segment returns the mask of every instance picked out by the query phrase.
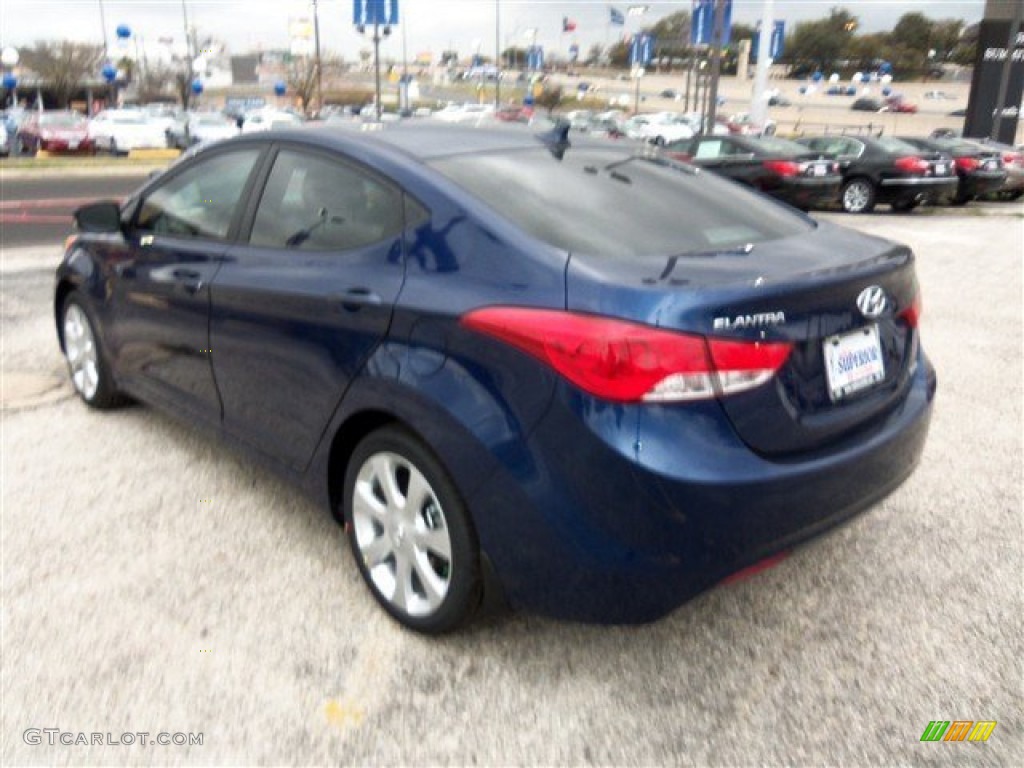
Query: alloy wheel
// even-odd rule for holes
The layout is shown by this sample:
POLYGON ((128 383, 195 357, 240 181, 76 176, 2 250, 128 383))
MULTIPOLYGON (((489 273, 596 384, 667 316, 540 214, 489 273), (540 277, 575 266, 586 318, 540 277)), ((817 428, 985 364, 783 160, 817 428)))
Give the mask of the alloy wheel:
POLYGON ((397 453, 382 451, 370 455, 360 467, 352 490, 351 511, 355 543, 368 575, 379 595, 395 610, 412 617, 429 617, 440 609, 448 593, 452 578, 452 542, 446 517, 436 493, 422 472, 410 461, 397 453))
POLYGON ((88 401, 94 399, 99 386, 99 372, 97 350, 93 332, 84 311, 76 304, 72 303, 66 309, 63 325, 65 352, 74 386, 83 398, 88 401))

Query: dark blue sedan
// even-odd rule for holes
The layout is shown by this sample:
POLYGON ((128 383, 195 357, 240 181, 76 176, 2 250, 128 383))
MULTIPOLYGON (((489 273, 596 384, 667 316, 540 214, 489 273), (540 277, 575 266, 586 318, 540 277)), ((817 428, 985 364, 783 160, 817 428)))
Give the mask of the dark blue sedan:
POLYGON ((76 390, 89 406, 108 409, 129 398, 156 405, 205 428, 299 483, 343 520, 357 565, 376 600, 398 621, 423 633, 448 631, 490 605, 505 604, 561 617, 594 622, 642 622, 658 618, 702 590, 844 520, 890 493, 912 472, 926 440, 936 377, 919 344, 920 297, 909 249, 821 222, 648 149, 567 140, 566 132, 392 124, 382 130, 296 129, 242 137, 204 148, 154 178, 122 204, 97 203, 76 212, 78 228, 58 269, 55 296, 56 328, 76 390))

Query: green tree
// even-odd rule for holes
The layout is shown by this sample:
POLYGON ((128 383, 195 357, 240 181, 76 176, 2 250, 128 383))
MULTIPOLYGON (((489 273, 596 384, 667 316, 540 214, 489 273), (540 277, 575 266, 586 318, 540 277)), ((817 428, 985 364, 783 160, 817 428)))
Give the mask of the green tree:
POLYGON ((892 31, 892 38, 894 43, 905 47, 911 50, 926 53, 931 47, 932 22, 921 13, 914 12, 904 14, 897 22, 892 31))
POLYGON ((791 37, 787 42, 783 60, 795 66, 817 67, 823 70, 833 70, 844 56, 847 47, 852 39, 859 23, 857 18, 844 9, 835 7, 830 10, 829 17, 816 21, 798 23, 791 37))
POLYGON ((600 63, 604 49, 600 44, 595 44, 590 47, 584 63, 589 66, 593 66, 600 63))
POLYGON ((501 57, 503 66, 515 69, 525 67, 527 62, 527 49, 516 46, 512 46, 502 51, 501 57))
POLYGON ((30 48, 22 52, 22 63, 25 68, 35 73, 53 92, 59 105, 64 108, 68 106, 72 97, 86 79, 98 77, 103 61, 103 51, 101 46, 72 42, 66 41, 40 41, 30 48))
POLYGON ((932 23, 931 34, 931 47, 936 50, 937 54, 936 58, 940 60, 949 60, 960 43, 962 34, 964 30, 964 24, 962 20, 954 19, 946 19, 932 23))
POLYGON ((611 45, 607 50, 607 54, 611 67, 624 68, 629 65, 629 56, 630 50, 629 45, 624 42, 620 41, 611 45))

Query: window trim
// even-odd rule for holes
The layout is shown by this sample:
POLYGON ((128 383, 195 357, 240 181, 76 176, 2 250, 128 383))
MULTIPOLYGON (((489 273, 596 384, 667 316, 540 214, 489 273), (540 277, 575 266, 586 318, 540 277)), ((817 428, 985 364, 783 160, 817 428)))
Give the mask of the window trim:
POLYGON ((129 219, 128 231, 133 235, 140 234, 149 235, 161 239, 167 238, 192 242, 201 241, 230 244, 237 242, 244 214, 248 209, 256 187, 256 182, 261 179, 265 171, 268 152, 268 148, 257 143, 245 143, 221 147, 201 152, 187 162, 154 180, 153 185, 147 188, 133 202, 134 208, 129 219), (153 233, 140 228, 138 220, 147 199, 162 188, 201 163, 225 154, 247 151, 253 149, 257 150, 257 156, 239 198, 239 203, 234 212, 225 237, 174 235, 164 233, 153 233))

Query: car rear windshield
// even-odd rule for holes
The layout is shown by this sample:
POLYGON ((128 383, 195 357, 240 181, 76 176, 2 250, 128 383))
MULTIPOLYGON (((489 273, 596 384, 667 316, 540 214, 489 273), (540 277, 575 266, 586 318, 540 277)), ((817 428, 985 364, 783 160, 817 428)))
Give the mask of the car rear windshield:
POLYGON ((498 153, 448 156, 430 161, 430 165, 527 232, 553 246, 573 252, 612 257, 660 256, 726 250, 793 235, 813 228, 812 222, 782 206, 741 188, 731 182, 651 154, 633 154, 619 150, 569 148, 559 160, 556 153, 541 149, 498 153))
POLYGON ((880 137, 875 141, 885 150, 892 153, 917 154, 923 150, 913 145, 898 139, 889 137, 880 137))
POLYGON ((758 145, 774 153, 790 156, 804 155, 808 154, 809 150, 806 146, 784 139, 772 137, 760 137, 752 141, 758 145))

